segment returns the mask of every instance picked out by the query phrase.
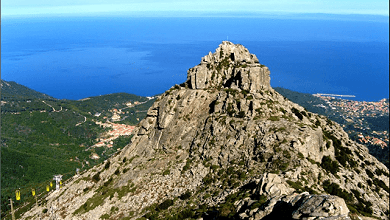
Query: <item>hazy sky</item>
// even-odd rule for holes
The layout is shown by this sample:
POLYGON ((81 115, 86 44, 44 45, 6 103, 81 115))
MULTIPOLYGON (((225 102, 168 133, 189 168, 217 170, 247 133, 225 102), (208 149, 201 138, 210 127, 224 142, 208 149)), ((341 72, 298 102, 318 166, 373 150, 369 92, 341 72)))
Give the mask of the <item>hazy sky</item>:
POLYGON ((358 14, 389 15, 389 4, 388 0, 277 0, 248 0, 244 1, 232 0, 139 0, 135 1, 123 0, 1 0, 1 12, 2 16, 7 16, 11 15, 15 16, 56 15, 66 15, 121 14, 126 14, 130 15, 150 11, 165 13, 169 16, 169 12, 181 12, 185 11, 195 13, 199 13, 203 12, 210 13, 216 12, 229 13, 233 12, 288 13, 319 13, 342 14, 358 14))

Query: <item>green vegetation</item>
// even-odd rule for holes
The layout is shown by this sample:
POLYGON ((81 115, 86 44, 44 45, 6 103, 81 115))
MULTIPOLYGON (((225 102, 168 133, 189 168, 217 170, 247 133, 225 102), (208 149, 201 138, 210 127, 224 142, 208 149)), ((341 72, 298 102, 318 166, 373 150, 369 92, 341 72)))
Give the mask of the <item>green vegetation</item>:
MULTIPOLYGON (((9 86, 3 86, 1 94, 3 102, 1 108, 1 133, 2 137, 1 144, 2 159, 1 164, 1 184, 2 188, 1 201, 2 218, 9 209, 9 198, 15 198, 14 190, 20 188, 22 193, 22 200, 15 202, 15 208, 31 199, 31 188, 36 188, 37 194, 44 193, 47 183, 52 180, 54 174, 63 174, 63 181, 73 176, 76 172, 76 168, 87 169, 102 162, 118 150, 116 148, 122 148, 131 141, 131 136, 124 136, 115 140, 112 148, 105 147, 86 149, 96 143, 101 133, 109 130, 96 124, 93 120, 104 121, 103 117, 111 118, 113 108, 122 109, 122 120, 118 123, 136 124, 146 116, 146 111, 153 103, 155 99, 149 100, 144 97, 124 93, 112 94, 89 98, 82 101, 68 100, 58 100, 46 95, 29 89, 16 83, 8 82, 9 86), (90 158, 91 153, 97 153, 101 158, 96 160, 90 158), (146 102, 135 106, 135 102, 146 102), (126 106, 129 102, 133 103, 131 107, 126 106), (94 115, 100 112, 100 116, 94 115)), ((98 175, 92 181, 99 181, 98 175)))
POLYGON ((277 116, 271 116, 267 119, 269 120, 274 121, 279 121, 279 117, 277 116))
POLYGON ((126 186, 123 186, 119 188, 113 188, 112 183, 111 185, 112 179, 106 182, 103 186, 99 187, 93 197, 89 198, 81 207, 74 212, 74 214, 78 214, 87 212, 94 209, 98 206, 102 204, 106 198, 112 199, 113 198, 115 193, 119 194, 118 195, 119 200, 120 199, 126 194, 135 192, 136 188, 133 183, 129 182, 126 186))
POLYGON ((329 156, 325 156, 322 158, 321 167, 324 169, 328 171, 334 175, 337 175, 337 173, 339 170, 339 166, 337 161, 333 161, 329 156))
POLYGON ((330 132, 325 131, 323 132, 324 136, 324 138, 327 142, 328 139, 332 140, 333 145, 335 149, 335 155, 336 159, 341 165, 345 167, 347 165, 347 161, 351 168, 353 168, 357 166, 357 165, 356 161, 353 160, 352 155, 352 151, 346 147, 342 146, 342 144, 340 140, 333 136, 330 132))
POLYGON ((192 161, 191 159, 187 159, 186 164, 183 168, 181 172, 182 174, 189 169, 190 169, 192 161))
POLYGON ((100 172, 96 173, 92 178, 92 179, 96 184, 99 180, 100 181, 100 172))
POLYGON ((217 72, 220 73, 222 72, 220 71, 229 67, 230 59, 230 57, 225 57, 221 62, 220 61, 216 67, 217 72))
POLYGON ((239 118, 244 118, 246 114, 245 115, 245 111, 240 111, 237 116, 239 118))
POLYGON ((183 194, 180 196, 178 197, 182 200, 186 200, 189 199, 192 195, 193 194, 189 191, 187 191, 187 192, 183 194))
POLYGON ((341 189, 339 185, 335 183, 332 183, 328 180, 327 180, 323 182, 323 187, 325 191, 326 192, 332 195, 334 195, 338 196, 342 198, 347 202, 352 202, 353 200, 352 194, 351 194, 346 191, 342 189, 341 189))
POLYGON ((301 120, 303 119, 303 115, 302 115, 300 111, 299 113, 299 110, 293 107, 292 109, 291 109, 294 114, 301 120))
POLYGON ((36 91, 12 81, 7 81, 1 80, 1 100, 5 101, 12 100, 22 100, 43 99, 54 99, 54 98, 45 94, 36 91))

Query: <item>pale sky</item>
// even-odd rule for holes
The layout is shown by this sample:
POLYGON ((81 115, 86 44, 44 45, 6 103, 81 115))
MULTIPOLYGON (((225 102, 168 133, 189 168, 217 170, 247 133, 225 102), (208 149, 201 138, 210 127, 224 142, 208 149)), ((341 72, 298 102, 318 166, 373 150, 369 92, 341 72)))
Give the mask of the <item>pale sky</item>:
POLYGON ((289 0, 248 0, 244 1, 222 0, 138 0, 134 1, 118 0, 1 0, 1 16, 8 16, 71 15, 90 15, 103 14, 112 15, 121 14, 125 15, 140 14, 148 12, 157 12, 168 15, 171 12, 179 13, 184 11, 190 14, 184 13, 181 15, 191 15, 191 13, 231 13, 238 12, 243 13, 247 12, 254 13, 316 13, 339 14, 356 14, 389 15, 389 0, 289 0))

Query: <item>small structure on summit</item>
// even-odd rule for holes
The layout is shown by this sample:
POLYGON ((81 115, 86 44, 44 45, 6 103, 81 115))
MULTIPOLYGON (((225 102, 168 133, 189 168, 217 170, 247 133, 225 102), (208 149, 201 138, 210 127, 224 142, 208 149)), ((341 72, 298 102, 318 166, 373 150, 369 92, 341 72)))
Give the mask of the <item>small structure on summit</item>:
POLYGON ((243 45, 237 44, 227 41, 223 41, 212 55, 211 52, 202 59, 200 64, 188 70, 187 81, 187 85, 192 89, 202 89, 216 87, 223 87, 235 89, 247 90, 253 93, 262 90, 267 90, 271 89, 270 82, 270 73, 269 68, 259 63, 256 55, 250 53, 243 45))

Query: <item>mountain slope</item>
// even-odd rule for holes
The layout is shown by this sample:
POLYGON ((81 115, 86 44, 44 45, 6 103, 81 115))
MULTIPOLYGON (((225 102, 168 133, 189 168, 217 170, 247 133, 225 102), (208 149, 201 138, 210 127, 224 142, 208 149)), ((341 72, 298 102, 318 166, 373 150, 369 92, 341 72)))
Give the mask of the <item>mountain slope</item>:
POLYGON ((309 111, 315 113, 323 115, 336 122, 342 125, 344 129, 352 140, 359 142, 368 147, 370 154, 374 156, 388 167, 389 167, 389 149, 388 144, 389 121, 388 100, 385 99, 378 102, 361 102, 342 99, 331 99, 327 102, 321 98, 310 94, 297 92, 278 87, 275 90, 290 100, 302 106, 309 111), (366 141, 362 140, 361 136, 365 136, 367 140, 373 140, 371 141, 366 141))
POLYGON ((339 125, 322 116, 308 112, 302 107, 288 100, 271 88, 268 68, 259 63, 258 59, 241 45, 224 41, 215 51, 202 58, 201 63, 188 71, 187 81, 181 85, 176 85, 159 97, 148 111, 147 116, 137 127, 132 141, 115 156, 66 183, 65 187, 47 197, 43 205, 25 213, 24 218, 41 215, 46 220, 54 215, 43 211, 51 209, 58 219, 199 219, 292 219, 311 218, 348 219, 348 215, 371 215, 388 220, 389 184, 389 170, 369 154, 367 148, 352 141, 339 125))
POLYGON ((9 81, 1 80, 1 99, 2 101, 6 101, 10 99, 17 100, 38 99, 54 99, 54 98, 48 95, 38 92, 27 87, 12 81, 9 81))

